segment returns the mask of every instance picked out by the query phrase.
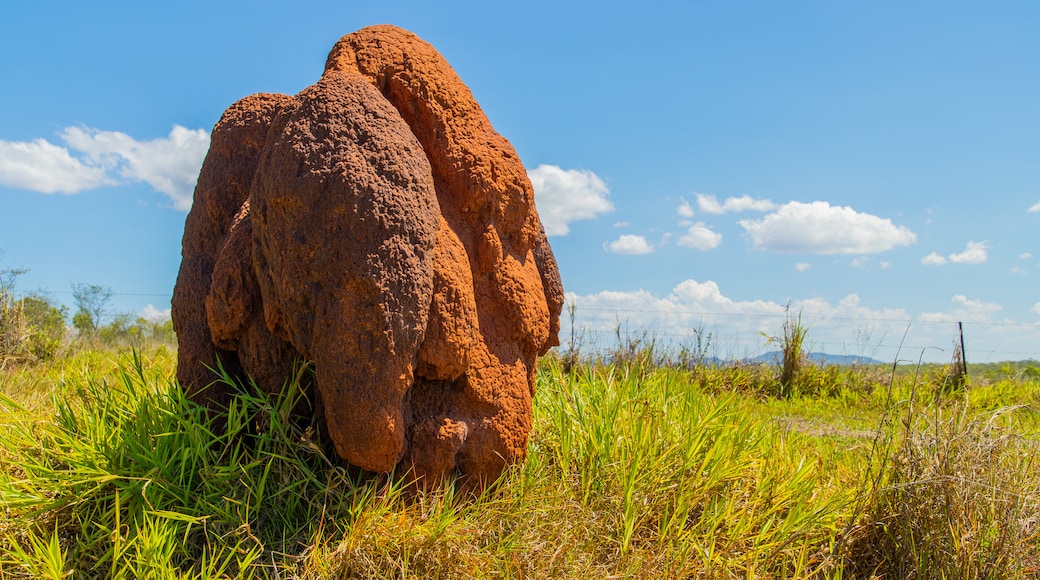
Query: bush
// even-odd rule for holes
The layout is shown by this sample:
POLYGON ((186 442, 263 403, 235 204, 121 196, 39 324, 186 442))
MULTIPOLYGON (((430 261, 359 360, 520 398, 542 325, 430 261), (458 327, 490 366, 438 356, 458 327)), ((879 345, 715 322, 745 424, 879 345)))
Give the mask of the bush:
POLYGON ((29 295, 17 300, 10 287, 0 285, 0 366, 10 362, 31 362, 50 359, 57 355, 64 341, 66 313, 65 308, 57 306, 46 297, 39 295, 29 295))
POLYGON ((52 358, 58 354, 64 342, 66 331, 67 309, 64 305, 56 305, 49 299, 40 295, 30 295, 21 299, 19 303, 30 330, 28 342, 28 348, 34 358, 39 360, 52 358))
POLYGON ((107 346, 140 348, 150 344, 176 344, 176 339, 171 320, 154 321, 128 313, 124 313, 116 316, 111 323, 99 329, 97 335, 98 341, 107 346))

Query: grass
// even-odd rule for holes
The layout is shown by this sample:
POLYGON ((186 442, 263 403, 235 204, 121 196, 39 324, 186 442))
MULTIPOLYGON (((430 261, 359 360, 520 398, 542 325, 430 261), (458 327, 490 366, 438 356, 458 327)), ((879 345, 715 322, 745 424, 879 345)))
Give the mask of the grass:
POLYGON ((783 384, 777 370, 756 366, 669 368, 654 363, 653 352, 633 351, 625 361, 576 364, 549 356, 541 362, 528 457, 479 498, 456 497, 450 488, 428 493, 409 492, 395 478, 366 476, 344 467, 306 424, 294 424, 290 413, 300 396, 295 381, 273 402, 244 384, 224 416, 208 417, 184 397, 172 378, 176 354, 163 348, 142 352, 80 351, 46 363, 5 369, 0 382, 0 578, 595 578, 640 577, 749 578, 1033 578, 1040 575, 1040 472, 1034 458, 1040 427, 1040 383, 1031 373, 1011 372, 952 391, 943 387, 948 374, 941 366, 912 373, 803 365, 783 384))

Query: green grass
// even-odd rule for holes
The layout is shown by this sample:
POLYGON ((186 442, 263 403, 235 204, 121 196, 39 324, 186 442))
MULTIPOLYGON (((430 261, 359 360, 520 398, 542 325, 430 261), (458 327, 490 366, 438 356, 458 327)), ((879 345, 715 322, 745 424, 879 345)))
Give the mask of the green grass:
POLYGON ((298 384, 289 383, 282 398, 273 402, 244 385, 225 415, 209 417, 185 398, 172 379, 175 354, 162 348, 141 354, 83 351, 43 364, 10 368, 0 374, 0 578, 597 578, 624 577, 770 578, 1033 578, 1040 574, 1040 467, 1034 459, 1040 428, 1040 383, 1029 373, 1006 374, 953 391, 943 388, 943 368, 893 375, 885 370, 805 366, 783 384, 773 370, 761 367, 669 369, 636 355, 624 363, 563 365, 551 355, 541 362, 528 457, 480 497, 456 497, 451 488, 429 493, 409 492, 393 478, 366 476, 345 468, 315 436, 312 426, 292 423, 290 411, 299 400, 298 384))

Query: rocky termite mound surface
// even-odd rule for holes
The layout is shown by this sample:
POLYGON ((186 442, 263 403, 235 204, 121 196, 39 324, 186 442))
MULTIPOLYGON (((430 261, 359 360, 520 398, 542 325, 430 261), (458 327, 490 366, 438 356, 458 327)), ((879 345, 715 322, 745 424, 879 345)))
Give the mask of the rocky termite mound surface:
POLYGON ((466 86, 437 51, 414 34, 392 26, 375 26, 347 35, 333 46, 320 81, 294 96, 256 93, 230 106, 215 127, 187 219, 172 314, 179 342, 177 378, 193 399, 214 408, 227 402, 231 386, 214 380, 216 366, 278 394, 301 358, 314 364, 313 405, 340 457, 367 471, 407 473, 429 484, 457 474, 476 486, 495 480, 506 465, 524 458, 531 421, 536 358, 557 343, 563 292, 556 264, 535 210, 532 186, 512 145, 494 130, 466 86))

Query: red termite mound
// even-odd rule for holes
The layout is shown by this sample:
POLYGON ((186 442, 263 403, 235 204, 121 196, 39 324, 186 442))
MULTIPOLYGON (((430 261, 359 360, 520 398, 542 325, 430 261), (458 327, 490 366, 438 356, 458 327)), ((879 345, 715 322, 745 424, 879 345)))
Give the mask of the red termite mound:
POLYGON ((536 357, 557 343, 563 294, 557 267, 536 212, 532 186, 513 147, 494 130, 466 87, 438 52, 415 35, 392 26, 374 26, 343 37, 331 50, 322 79, 296 96, 256 94, 231 105, 215 127, 185 228, 180 271, 173 299, 173 322, 179 338, 178 379, 194 399, 215 408, 227 401, 229 386, 213 381, 218 359, 226 372, 252 378, 267 392, 278 393, 301 357, 315 364, 314 397, 339 456, 368 471, 409 473, 430 483, 457 472, 477 486, 493 481, 505 466, 524 457, 529 432, 536 357))

